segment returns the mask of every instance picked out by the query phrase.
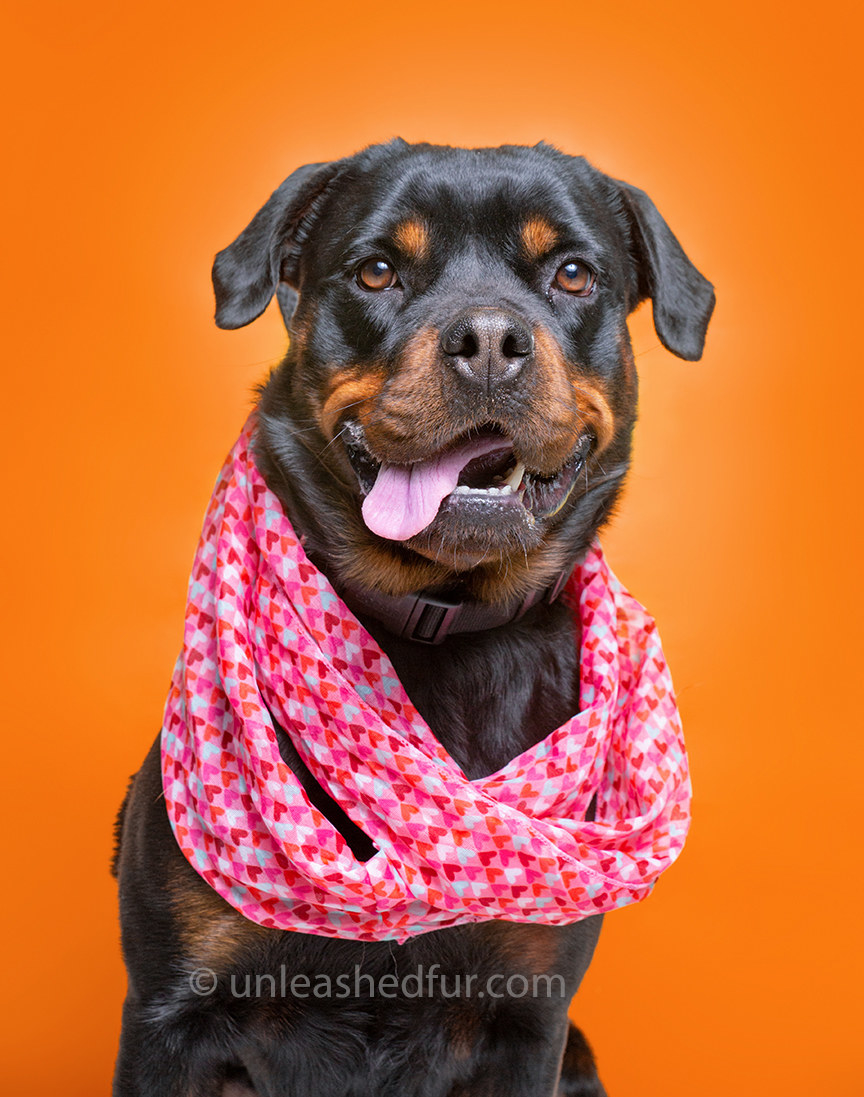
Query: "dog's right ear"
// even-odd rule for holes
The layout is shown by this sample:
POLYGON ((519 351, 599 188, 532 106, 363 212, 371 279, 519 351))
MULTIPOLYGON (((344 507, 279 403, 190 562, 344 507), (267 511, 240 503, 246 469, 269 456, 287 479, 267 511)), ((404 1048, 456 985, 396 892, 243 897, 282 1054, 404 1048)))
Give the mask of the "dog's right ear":
MULTIPOLYGON (((283 182, 236 240, 217 254, 213 265, 212 276, 216 300, 216 323, 220 328, 233 329, 247 325, 263 312, 281 283, 296 288, 300 251, 325 192, 333 181, 341 165, 340 162, 307 165, 298 169, 283 182)), ((292 290, 284 296, 286 303, 297 296, 292 290)))
POLYGON ((634 246, 638 259, 639 297, 652 299, 655 330, 664 346, 679 357, 691 361, 699 360, 703 352, 706 331, 715 303, 714 288, 691 262, 649 196, 629 183, 617 182, 634 229, 634 246))

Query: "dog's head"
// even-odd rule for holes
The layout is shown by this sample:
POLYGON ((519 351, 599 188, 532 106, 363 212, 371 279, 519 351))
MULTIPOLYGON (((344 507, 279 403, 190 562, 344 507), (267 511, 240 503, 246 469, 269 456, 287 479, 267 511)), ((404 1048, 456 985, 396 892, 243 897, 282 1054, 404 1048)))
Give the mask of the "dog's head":
POLYGON ((714 300, 712 287, 695 269, 646 194, 546 145, 472 150, 395 142, 337 162, 300 168, 283 183, 236 241, 218 255, 214 267, 218 325, 234 329, 254 320, 277 292, 292 337, 289 352, 262 392, 258 449, 262 472, 307 536, 307 544, 334 580, 397 594, 461 584, 476 599, 495 602, 542 587, 586 549, 614 503, 627 467, 638 387, 626 318, 641 300, 651 297, 657 334, 667 348, 684 359, 699 359, 714 300))

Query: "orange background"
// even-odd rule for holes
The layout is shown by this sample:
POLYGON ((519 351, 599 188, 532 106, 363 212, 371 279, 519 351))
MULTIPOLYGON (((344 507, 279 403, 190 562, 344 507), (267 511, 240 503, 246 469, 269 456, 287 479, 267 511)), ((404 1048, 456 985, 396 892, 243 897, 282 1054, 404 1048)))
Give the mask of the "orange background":
POLYGON ((90 1095, 108 1090, 124 987, 109 861, 112 820, 127 781, 154 736, 180 638, 186 577, 213 479, 250 403, 252 386, 283 351, 285 337, 274 309, 252 327, 230 334, 213 327, 209 264, 291 169, 394 136, 467 145, 550 141, 649 191, 698 266, 717 284, 719 302, 703 362, 687 365, 660 349, 646 306, 632 325, 642 380, 642 416, 627 500, 605 543, 618 574, 657 616, 680 695, 697 793, 689 848, 647 904, 610 916, 576 1011, 595 1048, 611 1097, 860 1093, 858 948, 860 755, 859 672, 860 444, 864 430, 860 376, 860 37, 852 6, 669 2, 578 5, 331 3, 320 9, 217 2, 90 3, 43 3, 7 16, 0 76, 9 127, 3 145, 5 533, 3 878, 5 885, 3 1072, 12 1093, 90 1095))

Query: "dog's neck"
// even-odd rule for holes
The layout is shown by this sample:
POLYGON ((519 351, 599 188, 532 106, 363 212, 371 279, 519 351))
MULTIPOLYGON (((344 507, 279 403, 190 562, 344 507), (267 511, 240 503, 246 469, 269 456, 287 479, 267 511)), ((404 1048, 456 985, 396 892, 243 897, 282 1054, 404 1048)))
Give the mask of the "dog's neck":
POLYGON ((575 567, 575 561, 562 571, 545 590, 537 590, 502 604, 482 603, 454 592, 450 595, 417 593, 393 597, 381 592, 343 584, 340 592, 347 605, 358 615, 371 617, 386 627, 392 634, 401 638, 427 644, 439 644, 449 635, 485 631, 517 621, 534 605, 541 601, 554 602, 575 567))

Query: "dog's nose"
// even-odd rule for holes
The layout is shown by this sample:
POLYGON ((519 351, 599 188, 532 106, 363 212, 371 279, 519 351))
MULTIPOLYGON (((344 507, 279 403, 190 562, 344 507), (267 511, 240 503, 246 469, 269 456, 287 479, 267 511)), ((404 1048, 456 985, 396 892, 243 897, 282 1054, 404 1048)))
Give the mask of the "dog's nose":
POLYGON ((493 387, 511 381, 521 370, 533 351, 534 342, 532 333, 525 323, 509 312, 497 308, 480 307, 464 310, 441 331, 440 344, 444 354, 459 374, 471 383, 489 390, 493 387))

